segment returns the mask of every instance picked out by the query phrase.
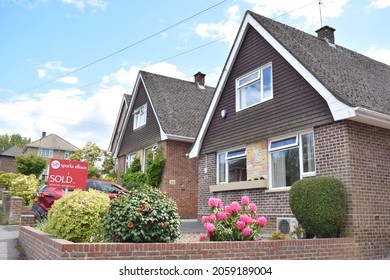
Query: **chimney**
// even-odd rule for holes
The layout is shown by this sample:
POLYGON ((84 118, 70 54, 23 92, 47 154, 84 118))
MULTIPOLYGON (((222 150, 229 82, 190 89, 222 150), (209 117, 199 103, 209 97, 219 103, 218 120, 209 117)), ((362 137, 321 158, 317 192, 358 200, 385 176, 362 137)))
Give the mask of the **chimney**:
POLYGON ((42 138, 46 137, 46 132, 44 130, 42 133, 42 138))
POLYGON ((194 75, 195 79, 195 83, 199 85, 197 86, 204 87, 205 83, 205 77, 206 75, 200 72, 199 72, 194 75))
POLYGON ((317 32, 318 38, 325 40, 325 41, 334 45, 335 43, 334 33, 335 29, 326 25, 315 31, 317 32))

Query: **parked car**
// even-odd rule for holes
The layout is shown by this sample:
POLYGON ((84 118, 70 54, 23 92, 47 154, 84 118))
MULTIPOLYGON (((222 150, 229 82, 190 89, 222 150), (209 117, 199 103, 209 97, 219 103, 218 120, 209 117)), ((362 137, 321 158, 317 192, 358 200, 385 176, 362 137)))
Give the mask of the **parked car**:
MULTIPOLYGON (((35 199, 34 204, 32 208, 36 220, 46 217, 48 211, 56 200, 60 198, 68 192, 74 191, 74 188, 67 189, 63 189, 56 187, 49 187, 45 184, 35 195, 35 199)), ((121 186, 110 181, 98 179, 87 179, 86 186, 86 190, 92 189, 100 191, 107 194, 111 200, 112 199, 120 195, 126 195, 130 192, 121 186)))

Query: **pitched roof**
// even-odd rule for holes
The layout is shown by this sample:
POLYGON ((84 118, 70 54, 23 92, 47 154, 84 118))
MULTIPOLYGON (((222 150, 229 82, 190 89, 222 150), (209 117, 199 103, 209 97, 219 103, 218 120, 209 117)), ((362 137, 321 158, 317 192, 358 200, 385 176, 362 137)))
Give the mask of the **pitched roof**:
POLYGON ((167 135, 195 138, 214 93, 215 88, 206 86, 204 89, 198 86, 196 83, 165 76, 144 71, 140 71, 140 76, 144 84, 161 127, 162 131, 167 135))
POLYGON ((55 134, 50 134, 30 143, 25 145, 24 150, 28 148, 28 147, 37 148, 53 149, 57 150, 70 151, 74 151, 78 149, 78 148, 62 138, 55 134))
POLYGON ((194 157, 198 155, 205 134, 234 63, 247 30, 251 26, 283 57, 290 63, 297 72, 301 74, 326 101, 335 120, 349 119, 390 129, 390 66, 340 46, 331 44, 322 39, 281 23, 252 12, 247 11, 243 20, 219 81, 212 101, 189 156, 194 157))
POLYGON ((390 114, 390 66, 338 45, 333 46, 317 37, 252 12, 248 13, 262 26, 324 85, 337 99, 346 104, 355 107, 360 107, 385 114, 390 114))
POLYGON ((5 150, 0 152, 0 156, 16 157, 17 156, 21 154, 22 152, 22 148, 21 148, 17 146, 12 146, 5 149, 5 150))

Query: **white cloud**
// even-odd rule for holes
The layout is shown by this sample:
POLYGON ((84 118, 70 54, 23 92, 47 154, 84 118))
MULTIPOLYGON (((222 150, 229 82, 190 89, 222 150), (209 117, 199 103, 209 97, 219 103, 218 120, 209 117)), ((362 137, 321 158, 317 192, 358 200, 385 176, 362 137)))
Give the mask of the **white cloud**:
MULTIPOLYGON (((185 79, 185 74, 178 70, 176 66, 165 62, 161 62, 142 67, 138 66, 133 66, 127 69, 123 67, 116 72, 108 75, 103 78, 99 88, 92 90, 87 90, 74 88, 64 89, 56 89, 35 94, 13 95, 11 100, 0 99, 0 135, 18 133, 24 137, 29 137, 34 141, 40 138, 42 131, 55 134, 59 136, 80 148, 84 147, 86 143, 90 141, 95 143, 104 150, 108 148, 122 98, 124 93, 131 94, 137 76, 140 69, 151 72, 181 79, 185 79)), ((70 79, 74 77, 65 77, 70 79)))
POLYGON ((78 83, 79 81, 79 79, 77 77, 73 76, 67 76, 60 78, 56 81, 61 82, 66 84, 70 84, 73 85, 78 83))
POLYGON ((221 21, 217 23, 203 23, 198 25, 195 30, 198 35, 204 39, 206 38, 210 38, 214 39, 223 38, 222 41, 225 41, 232 45, 236 34, 239 28, 241 18, 239 14, 239 5, 234 5, 228 9, 227 16, 227 21, 221 21))
MULTIPOLYGON (((288 13, 289 17, 294 20, 303 18, 304 20, 303 29, 313 29, 313 27, 318 28, 320 25, 320 11, 318 1, 300 0, 293 1, 289 0, 280 0, 276 1, 262 0, 245 0, 243 1, 253 6, 252 10, 257 13, 270 18, 274 18, 288 13)), ((344 7, 348 4, 349 0, 329 0, 325 1, 321 1, 325 4, 321 6, 321 12, 323 24, 330 18, 338 18, 343 12, 344 7)))
POLYGON ((378 9, 383 9, 389 7, 390 7, 390 0, 371 0, 369 6, 370 7, 378 9))
POLYGON ((62 0, 63 3, 68 4, 74 5, 78 10, 82 12, 88 7, 95 9, 100 9, 104 10, 108 5, 108 2, 104 0, 62 0))
POLYGON ((389 65, 390 67, 390 50, 388 49, 378 49, 378 47, 374 45, 371 45, 369 49, 364 54, 369 57, 373 59, 377 60, 389 65))

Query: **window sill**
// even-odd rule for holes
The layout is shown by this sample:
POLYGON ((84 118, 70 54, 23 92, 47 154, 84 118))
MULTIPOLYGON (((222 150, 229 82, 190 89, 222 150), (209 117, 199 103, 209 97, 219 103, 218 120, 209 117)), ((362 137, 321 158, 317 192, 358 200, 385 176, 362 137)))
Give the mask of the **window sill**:
POLYGON ((210 192, 231 191, 236 190, 257 189, 264 189, 268 188, 268 180, 253 180, 255 181, 250 181, 238 182, 223 184, 216 185, 212 185, 208 188, 210 188, 210 192))
POLYGON ((292 188, 290 187, 278 187, 280 188, 275 188, 264 191, 267 193, 282 192, 286 192, 290 190, 292 188))

